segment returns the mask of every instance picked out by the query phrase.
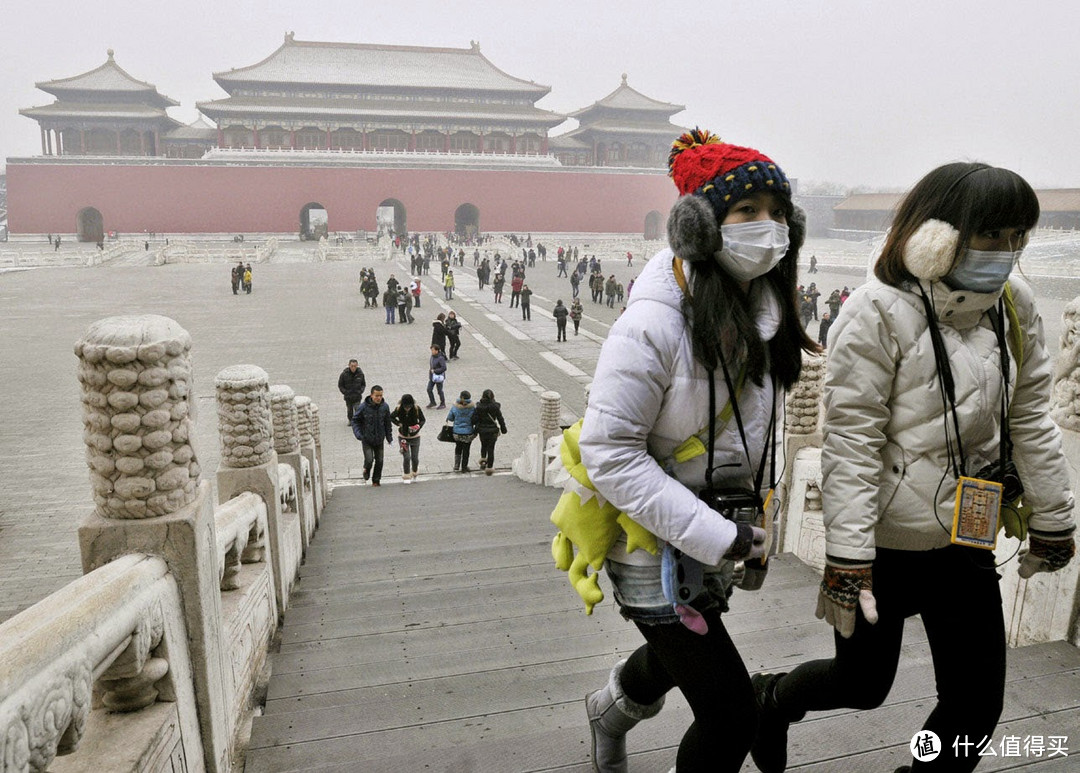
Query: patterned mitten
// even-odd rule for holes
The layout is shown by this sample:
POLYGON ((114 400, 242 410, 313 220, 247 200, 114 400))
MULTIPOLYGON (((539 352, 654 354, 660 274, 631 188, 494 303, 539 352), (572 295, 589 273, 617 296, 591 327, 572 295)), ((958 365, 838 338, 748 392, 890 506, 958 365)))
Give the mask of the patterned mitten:
POLYGON ((819 619, 823 618, 839 632, 843 638, 850 638, 854 631, 856 619, 856 603, 862 609, 863 615, 869 623, 874 624, 878 619, 875 597, 872 592, 872 563, 842 564, 827 556, 827 562, 820 587, 816 615, 819 619))
POLYGON ((1019 576, 1026 579, 1040 572, 1054 572, 1066 566, 1075 554, 1074 528, 1063 532, 1044 532, 1029 528, 1029 547, 1022 551, 1018 572, 1019 576))

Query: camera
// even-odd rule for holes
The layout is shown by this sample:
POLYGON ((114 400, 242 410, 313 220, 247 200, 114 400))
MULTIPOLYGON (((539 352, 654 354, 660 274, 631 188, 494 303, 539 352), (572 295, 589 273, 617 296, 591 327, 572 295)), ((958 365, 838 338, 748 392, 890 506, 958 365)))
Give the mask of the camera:
MULTIPOLYGON (((699 491, 699 498, 711 508, 733 522, 755 527, 764 528, 765 513, 760 497, 753 490, 744 488, 714 488, 710 486, 699 491)), ((735 571, 736 577, 736 586, 743 590, 759 590, 763 585, 768 569, 765 558, 755 558, 737 563, 735 571)))
POLYGON ((993 462, 979 469, 973 477, 1000 483, 1003 487, 1002 502, 1013 502, 1024 494, 1024 488, 1015 465, 1010 458, 1002 469, 1000 461, 993 462))

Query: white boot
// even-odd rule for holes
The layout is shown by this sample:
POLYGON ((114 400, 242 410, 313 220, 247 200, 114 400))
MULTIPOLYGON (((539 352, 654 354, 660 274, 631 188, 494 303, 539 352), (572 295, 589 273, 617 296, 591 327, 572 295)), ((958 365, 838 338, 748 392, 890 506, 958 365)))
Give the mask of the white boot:
POLYGON ((608 683, 601 689, 586 696, 586 706, 591 730, 593 770, 597 773, 628 773, 625 739, 625 734, 641 720, 653 717, 660 711, 664 703, 663 697, 651 705, 638 704, 626 696, 619 682, 619 675, 627 661, 623 660, 616 664, 609 676, 608 683))

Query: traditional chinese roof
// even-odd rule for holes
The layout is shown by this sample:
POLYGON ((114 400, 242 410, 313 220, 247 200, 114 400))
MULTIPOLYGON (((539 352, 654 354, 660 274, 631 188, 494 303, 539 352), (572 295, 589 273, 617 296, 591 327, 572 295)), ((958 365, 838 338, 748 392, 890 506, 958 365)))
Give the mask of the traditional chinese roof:
POLYGON ((280 47, 264 60, 252 65, 213 74, 214 79, 230 94, 240 84, 257 83, 308 86, 315 84, 377 90, 434 90, 515 92, 535 101, 551 91, 549 87, 509 75, 498 68, 480 53, 479 44, 475 42, 467 49, 304 41, 297 41, 290 32, 280 47))
MULTIPOLYGON (((864 193, 851 195, 835 206, 833 210, 850 211, 864 211, 885 212, 895 210, 905 193, 864 193)), ((1035 191, 1042 212, 1080 212, 1080 189, 1044 189, 1035 191)))
POLYGON ((217 129, 200 117, 192 123, 178 127, 170 131, 165 135, 165 139, 170 140, 196 140, 210 142, 216 142, 217 138, 217 129))
POLYGON ((605 134, 647 135, 667 138, 673 141, 686 130, 667 121, 660 123, 626 121, 612 118, 600 120, 583 125, 561 136, 576 137, 588 134, 593 132, 605 134))
POLYGON ((20 114, 36 119, 58 119, 63 118, 84 120, 96 118, 142 120, 166 120, 180 125, 167 115, 164 109, 135 103, 125 103, 113 104, 107 103, 58 102, 48 105, 19 110, 20 114))
POLYGON ((569 134, 565 134, 549 138, 549 149, 552 153, 558 150, 577 151, 592 151, 592 145, 584 142, 569 134))
POLYGON ((198 109, 212 119, 253 118, 272 120, 277 117, 292 119, 315 117, 377 122, 416 123, 458 121, 473 124, 479 121, 523 124, 548 128, 558 125, 564 120, 564 116, 529 105, 517 105, 494 103, 467 103, 386 99, 382 100, 337 98, 232 97, 197 104, 198 109))
POLYGON ((684 110, 685 106, 656 100, 646 96, 627 85, 627 75, 624 73, 619 87, 609 94, 591 105, 569 115, 576 118, 588 115, 599 109, 605 109, 620 111, 643 111, 657 113, 667 117, 684 110))
POLYGON ((152 84, 136 79, 115 62, 113 49, 108 49, 106 62, 94 69, 72 77, 35 83, 36 87, 61 99, 97 98, 127 101, 125 96, 141 103, 161 107, 176 106, 180 103, 157 92, 156 87, 152 84))

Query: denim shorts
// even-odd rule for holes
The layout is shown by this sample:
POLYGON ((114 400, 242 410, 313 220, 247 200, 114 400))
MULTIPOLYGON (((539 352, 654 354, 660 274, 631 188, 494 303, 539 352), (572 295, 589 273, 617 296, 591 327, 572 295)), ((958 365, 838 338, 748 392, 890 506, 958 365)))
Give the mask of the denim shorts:
MULTIPOLYGON (((674 611, 672 604, 665 599, 662 588, 660 564, 641 566, 620 563, 610 560, 605 562, 605 568, 612 587, 615 599, 624 618, 634 622, 651 625, 678 623, 680 618, 674 611)), ((704 579, 705 592, 701 594, 689 605, 700 612, 716 609, 721 613, 728 612, 728 597, 730 593, 732 564, 727 561, 720 571, 706 573, 704 579)))

